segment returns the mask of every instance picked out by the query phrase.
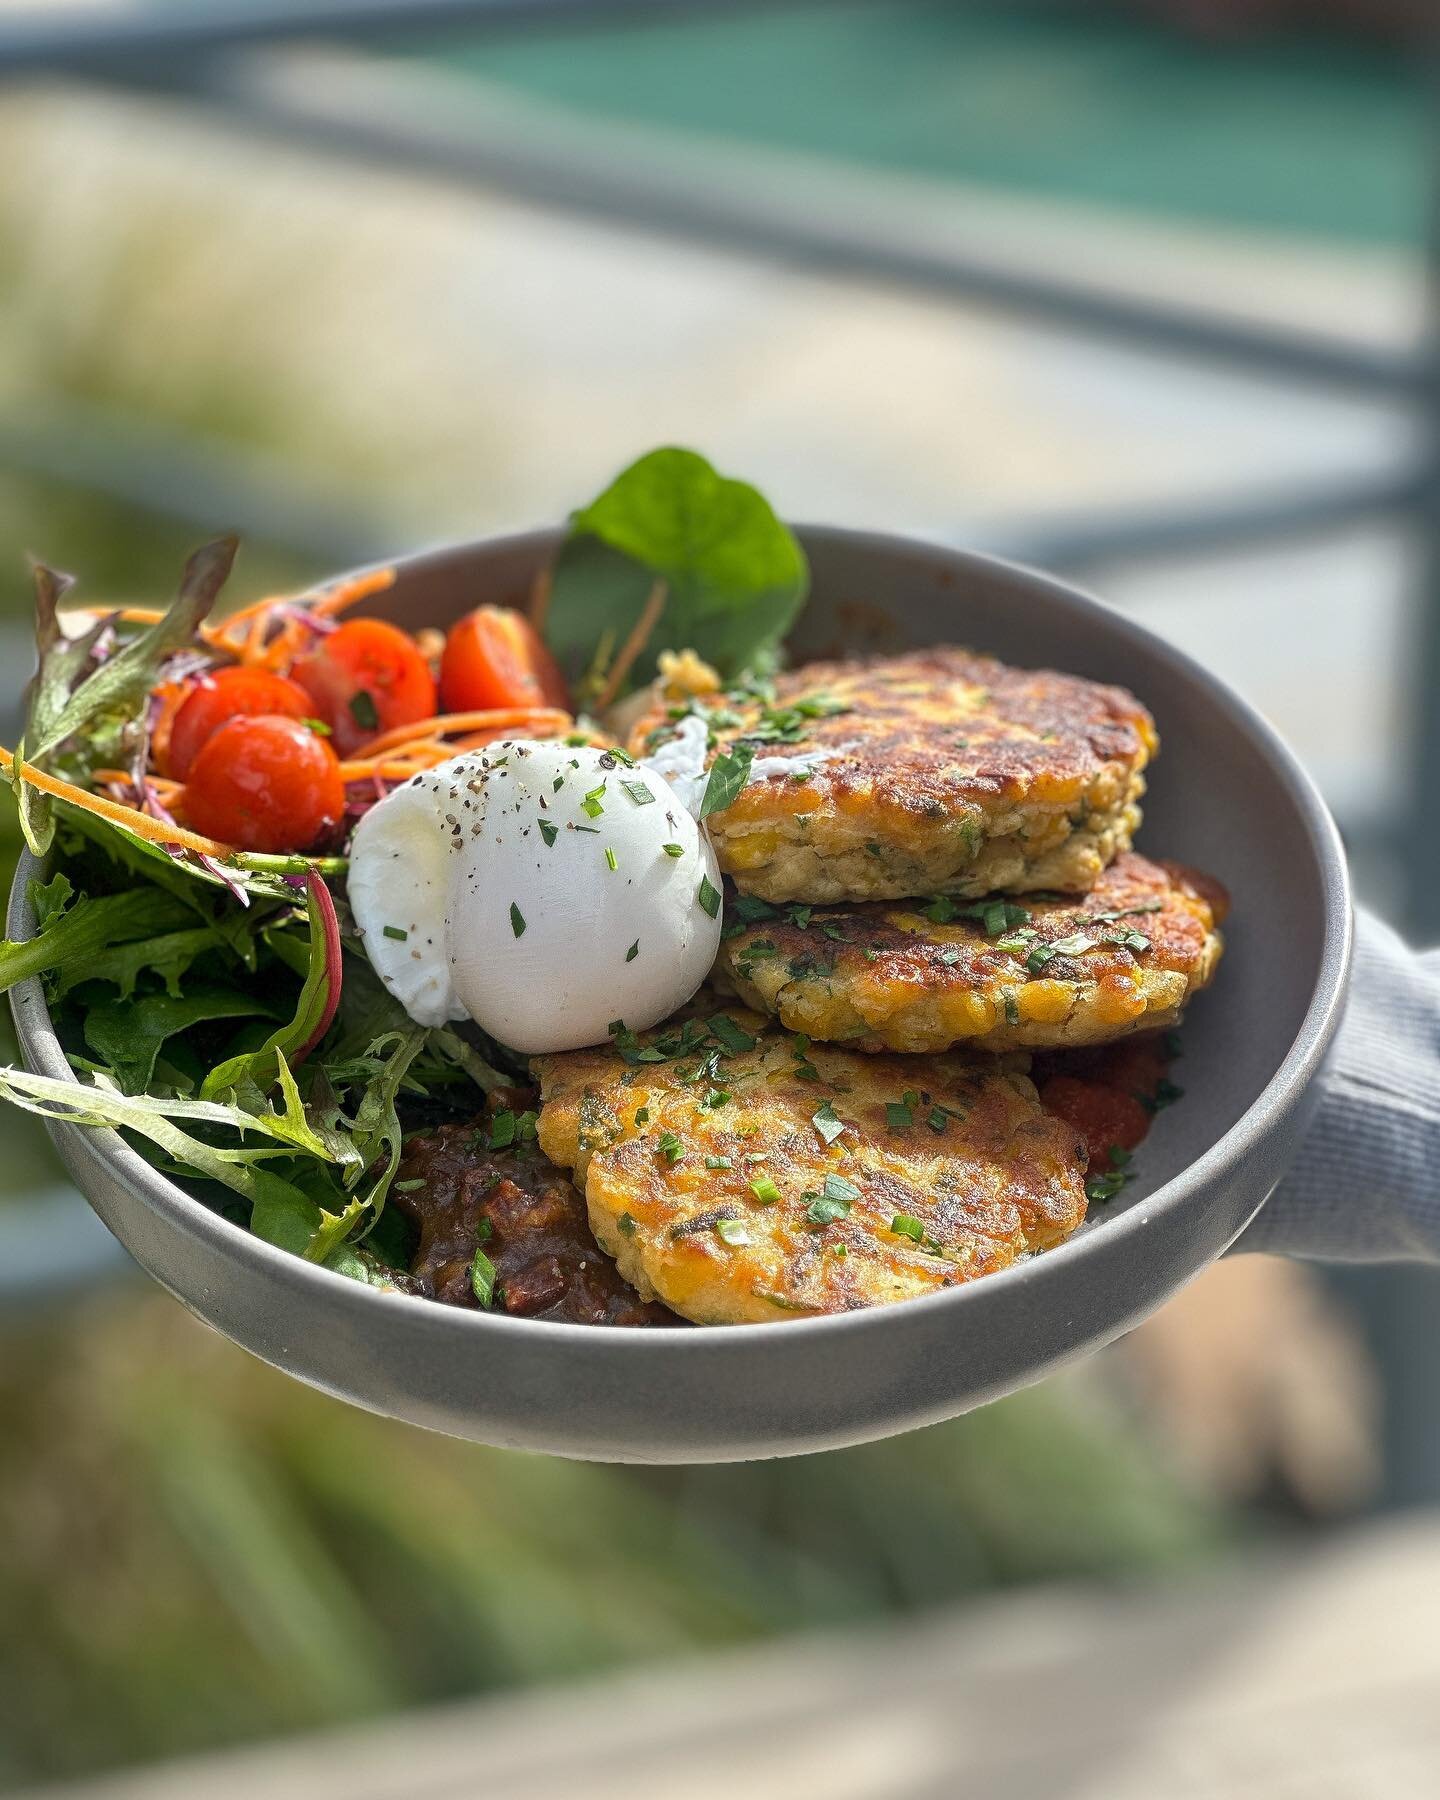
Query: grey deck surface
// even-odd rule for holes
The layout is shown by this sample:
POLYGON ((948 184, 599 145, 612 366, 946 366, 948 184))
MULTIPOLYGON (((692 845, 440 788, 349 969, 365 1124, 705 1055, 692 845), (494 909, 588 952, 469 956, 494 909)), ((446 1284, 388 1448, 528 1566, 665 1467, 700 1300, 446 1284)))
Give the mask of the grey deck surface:
POLYGON ((1340 1539, 1294 1559, 1261 1562, 1200 1586, 1132 1594, 1030 1591, 897 1631, 803 1641, 577 1687, 413 1715, 372 1731, 332 1735, 45 1792, 48 1800, 399 1800, 560 1800, 639 1800, 662 1795, 692 1800, 981 1796, 986 1800, 1432 1800, 1440 1788, 1440 1519, 1426 1516, 1340 1539))

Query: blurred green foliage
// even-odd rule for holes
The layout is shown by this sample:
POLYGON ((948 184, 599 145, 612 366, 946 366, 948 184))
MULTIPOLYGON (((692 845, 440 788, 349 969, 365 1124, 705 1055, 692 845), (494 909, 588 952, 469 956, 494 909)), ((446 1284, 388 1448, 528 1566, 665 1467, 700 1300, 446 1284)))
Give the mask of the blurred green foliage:
POLYGON ((1052 1383, 948 1426, 886 1444, 789 1462, 679 1470, 616 1469, 479 1449, 367 1416, 302 1388, 212 1336, 169 1301, 123 1289, 0 1333, 0 1783, 11 1784, 348 1720, 505 1686, 569 1676, 943 1603, 998 1584, 1055 1576, 1140 1574, 1192 1562, 1224 1541, 1217 1516, 1182 1489, 1092 1384, 1052 1383))

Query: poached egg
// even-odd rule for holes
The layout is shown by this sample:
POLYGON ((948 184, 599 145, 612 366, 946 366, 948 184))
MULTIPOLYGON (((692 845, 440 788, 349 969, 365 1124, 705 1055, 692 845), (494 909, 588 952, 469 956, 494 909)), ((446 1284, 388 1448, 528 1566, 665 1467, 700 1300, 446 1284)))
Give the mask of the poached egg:
POLYGON ((529 1056, 606 1042, 613 1021, 639 1031, 662 1021, 688 1000, 710 972, 720 939, 721 877, 708 837, 661 771, 600 749, 551 741, 505 741, 460 756, 411 778, 363 815, 353 836, 348 887, 351 908, 370 960, 381 980, 417 1023, 433 1026, 468 1017, 511 1049, 529 1056))

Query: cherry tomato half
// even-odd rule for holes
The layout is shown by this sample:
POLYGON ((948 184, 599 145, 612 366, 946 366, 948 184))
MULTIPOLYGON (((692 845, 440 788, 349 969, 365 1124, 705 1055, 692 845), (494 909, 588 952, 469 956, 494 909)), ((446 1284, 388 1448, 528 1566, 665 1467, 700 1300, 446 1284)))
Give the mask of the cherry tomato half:
POLYGON ((313 702, 303 688, 279 675, 232 666, 204 675, 192 686, 174 716, 169 735, 165 771, 177 780, 186 780, 201 748, 226 720, 237 716, 278 715, 302 720, 314 712, 313 702))
POLYGON ((441 662, 440 693, 444 710, 454 712, 528 706, 546 706, 568 709, 569 699, 564 678, 555 660, 528 619, 513 609, 483 605, 460 620, 448 633, 441 662))
POLYGON ((414 640, 405 632, 383 621, 366 619, 348 622, 321 640, 312 654, 294 664, 290 675, 310 695, 313 711, 331 727, 335 748, 343 757, 380 733, 433 716, 437 709, 436 687, 431 672, 414 640))
POLYGON ((296 720, 276 715, 234 717, 221 724, 196 755, 185 790, 184 818, 196 830, 242 849, 267 852, 302 851, 313 847, 338 825, 345 808, 345 791, 338 760, 327 741, 296 720))

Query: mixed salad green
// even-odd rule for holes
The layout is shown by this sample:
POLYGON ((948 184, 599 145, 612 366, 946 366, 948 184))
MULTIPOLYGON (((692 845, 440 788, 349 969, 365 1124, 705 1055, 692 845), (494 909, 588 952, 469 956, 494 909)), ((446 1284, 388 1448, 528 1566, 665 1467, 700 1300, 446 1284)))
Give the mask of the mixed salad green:
MULTIPOLYGON (((63 796, 86 788, 97 770, 133 768, 141 792, 155 691, 214 661, 214 638, 201 635, 229 573, 237 546, 227 538, 191 558, 171 606, 137 632, 116 613, 96 613, 72 636, 60 611, 71 582, 44 566, 36 570, 38 670, 29 690, 25 736, 8 761, 26 840, 48 869, 29 883, 37 930, 25 941, 0 943, 0 989, 38 975, 77 1082, 0 1069, 0 1097, 48 1118, 117 1129, 148 1160, 255 1235, 344 1275, 383 1286, 406 1264, 404 1224, 386 1204, 407 1130, 472 1115, 526 1080, 524 1062, 471 1026, 419 1027, 375 976, 347 915, 344 853, 320 856, 241 852, 223 858, 137 830, 137 815, 116 804, 102 814, 63 796)), ((602 678, 660 588, 665 627, 641 647, 615 691, 650 679, 661 644, 689 646, 727 678, 772 661, 806 594, 807 570, 800 546, 755 489, 721 477, 693 451, 665 448, 642 458, 573 518, 549 576, 546 639, 572 683, 602 678)))

